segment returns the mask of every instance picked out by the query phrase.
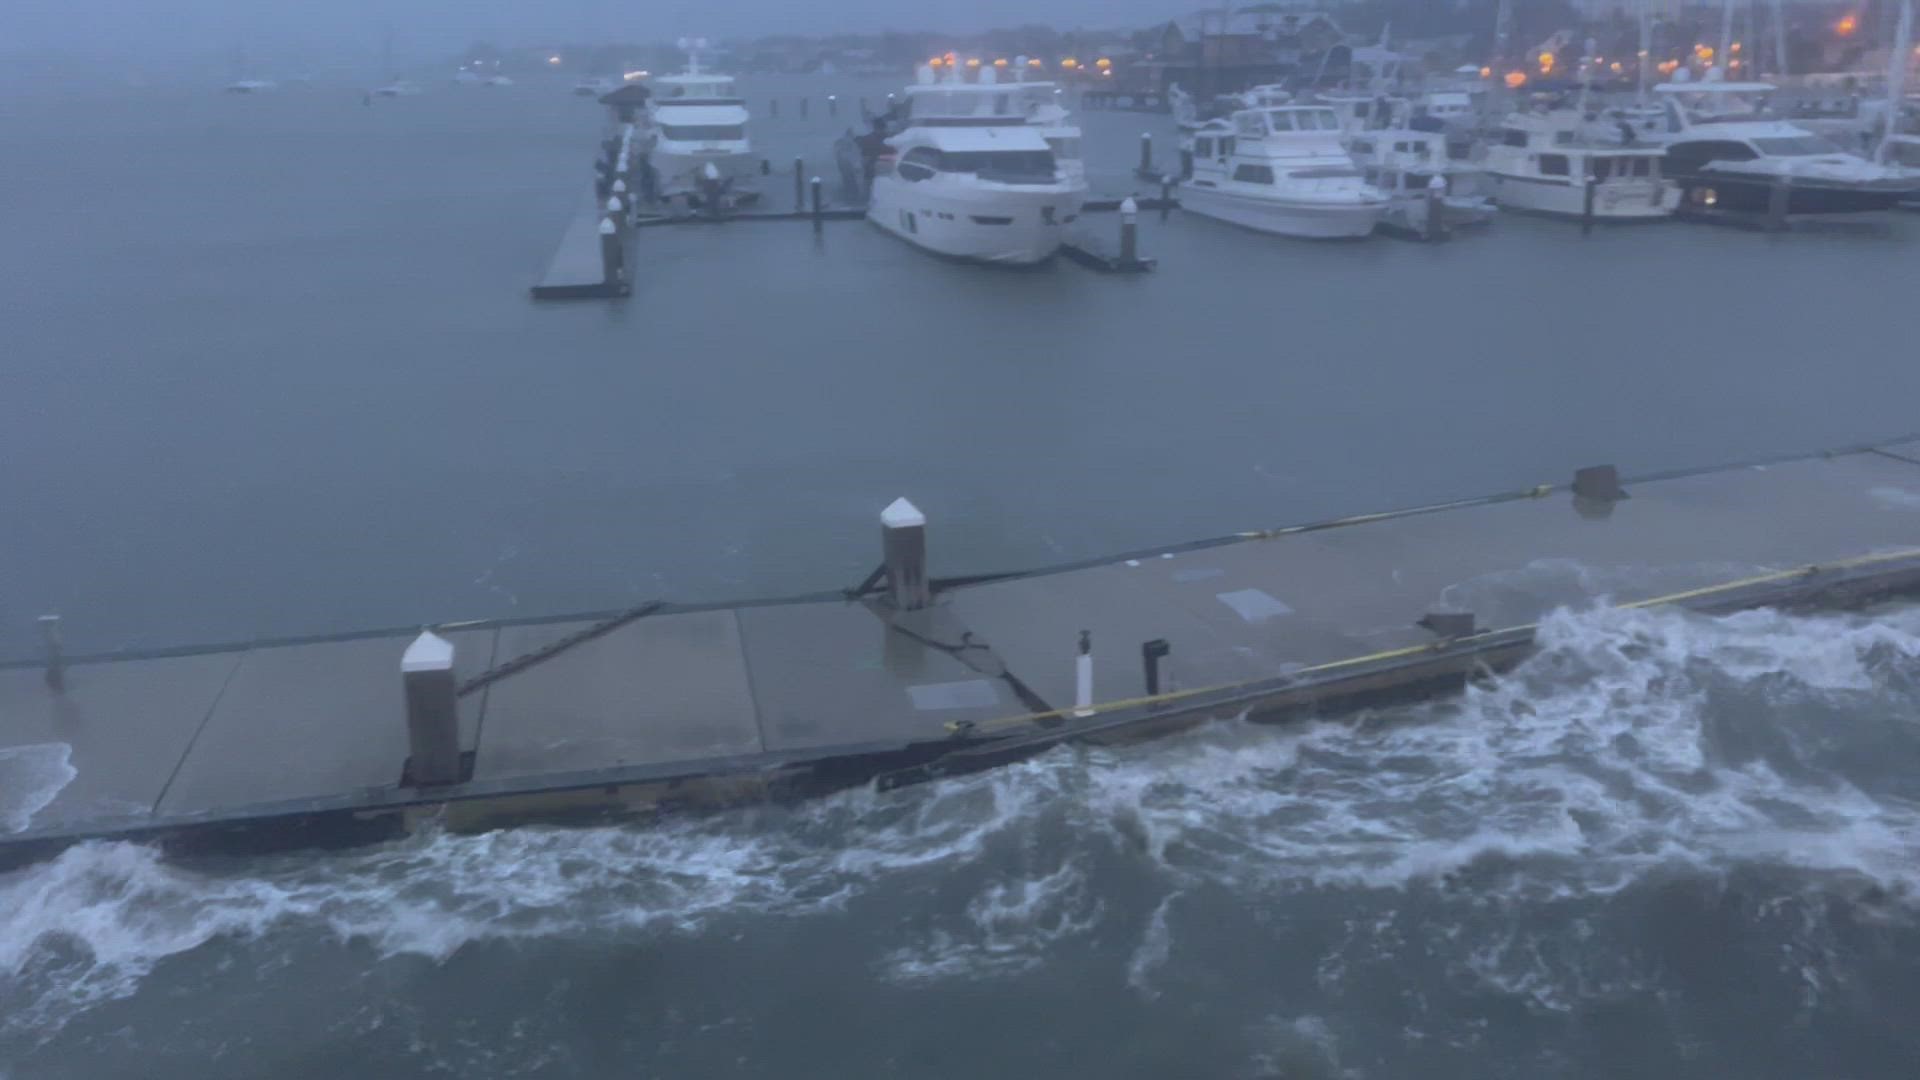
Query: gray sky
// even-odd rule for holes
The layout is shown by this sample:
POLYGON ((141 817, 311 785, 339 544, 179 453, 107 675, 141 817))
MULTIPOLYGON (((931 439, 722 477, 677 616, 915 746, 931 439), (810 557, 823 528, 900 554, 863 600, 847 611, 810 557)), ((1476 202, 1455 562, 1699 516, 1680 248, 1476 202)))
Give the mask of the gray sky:
POLYGON ((364 56, 378 51, 385 27, 392 26, 396 56, 407 61, 444 54, 479 38, 505 45, 611 38, 666 40, 688 34, 719 36, 761 33, 885 29, 973 30, 1042 20, 1062 27, 1142 24, 1199 6, 1142 0, 971 0, 961 4, 908 0, 837 0, 797 4, 789 0, 666 0, 652 3, 624 0, 283 0, 0 0, 0 54, 17 57, 38 54, 121 59, 136 51, 145 52, 157 67, 169 60, 230 55, 238 46, 262 55, 295 51, 304 56, 364 56))

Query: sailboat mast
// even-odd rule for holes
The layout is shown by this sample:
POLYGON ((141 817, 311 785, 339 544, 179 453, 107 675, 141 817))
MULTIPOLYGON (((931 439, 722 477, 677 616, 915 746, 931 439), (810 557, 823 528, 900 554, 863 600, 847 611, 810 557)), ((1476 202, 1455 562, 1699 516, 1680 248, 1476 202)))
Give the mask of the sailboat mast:
POLYGON ((1649 96, 1651 60, 1651 43, 1650 0, 1639 0, 1638 11, 1638 28, 1639 34, 1637 71, 1639 100, 1642 105, 1646 104, 1649 96))

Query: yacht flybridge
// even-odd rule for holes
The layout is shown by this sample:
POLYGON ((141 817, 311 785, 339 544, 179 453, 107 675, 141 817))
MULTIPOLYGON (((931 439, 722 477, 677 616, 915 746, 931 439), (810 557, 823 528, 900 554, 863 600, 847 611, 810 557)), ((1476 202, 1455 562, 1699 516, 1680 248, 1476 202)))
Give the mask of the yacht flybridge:
POLYGON ((1188 211, 1268 233, 1316 239, 1364 237, 1372 233, 1389 206, 1386 195, 1368 184, 1343 144, 1340 120, 1330 106, 1316 105, 1238 110, 1228 119, 1215 119, 1183 130, 1181 204, 1188 211))
POLYGON ((1033 264, 1053 257, 1065 239, 1067 227, 1076 220, 1087 190, 1083 172, 1062 168, 1050 139, 1064 138, 1059 124, 1036 124, 1031 104, 1042 92, 1050 102, 1052 89, 1044 84, 998 84, 984 71, 981 83, 935 82, 931 69, 922 69, 919 83, 908 90, 905 126, 885 139, 875 162, 867 218, 879 227, 925 250, 952 257, 1001 264, 1033 264))

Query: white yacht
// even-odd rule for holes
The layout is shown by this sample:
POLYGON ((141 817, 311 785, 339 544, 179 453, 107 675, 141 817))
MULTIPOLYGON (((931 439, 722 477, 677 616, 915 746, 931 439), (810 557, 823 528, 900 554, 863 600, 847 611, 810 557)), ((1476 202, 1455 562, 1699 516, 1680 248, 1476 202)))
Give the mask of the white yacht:
MULTIPOLYGON (((1444 131, 1403 128, 1387 128, 1348 135, 1346 145, 1367 182, 1386 195, 1390 203, 1381 223, 1388 230, 1419 235, 1427 234, 1429 210, 1437 196, 1442 209, 1442 224, 1449 229, 1487 224, 1495 217, 1496 207, 1482 191, 1487 178, 1477 162, 1455 158, 1444 131)), ((1425 117, 1417 122, 1424 128, 1439 128, 1440 121, 1425 117)))
POLYGON ((1034 124, 1020 90, 1041 84, 933 83, 931 70, 923 69, 920 84, 909 88, 906 127, 883 141, 886 148, 875 163, 867 216, 874 224, 925 250, 952 257, 1000 264, 1034 264, 1057 253, 1086 196, 1086 181, 1061 169, 1043 128, 1034 124))
POLYGON ((736 202, 755 197, 759 170, 746 129, 750 116, 743 100, 736 92, 733 76, 701 71, 697 44, 682 43, 690 55, 686 72, 653 78, 648 106, 648 164, 654 172, 656 197, 666 201, 678 196, 693 202, 712 196, 736 202))
POLYGON ((1595 142, 1581 137, 1585 117, 1575 109, 1543 113, 1517 113, 1508 117, 1487 150, 1484 165, 1491 197, 1503 209, 1579 218, 1585 214, 1587 181, 1594 185, 1593 213, 1596 220, 1649 220, 1670 217, 1679 206, 1680 188, 1663 175, 1663 152, 1655 146, 1595 142))
POLYGON ((1020 82, 1012 85, 1019 108, 1023 109, 1028 124, 1037 128, 1051 150, 1061 173, 1069 179, 1084 184, 1086 180, 1086 170, 1082 152, 1082 131, 1062 101, 1062 89, 1052 82, 1020 82))
POLYGON ((1264 232, 1306 238, 1346 238, 1370 235, 1388 208, 1387 196, 1367 183, 1342 142, 1341 124, 1331 107, 1316 105, 1238 110, 1227 120, 1210 120, 1183 133, 1181 203, 1183 209, 1264 232))

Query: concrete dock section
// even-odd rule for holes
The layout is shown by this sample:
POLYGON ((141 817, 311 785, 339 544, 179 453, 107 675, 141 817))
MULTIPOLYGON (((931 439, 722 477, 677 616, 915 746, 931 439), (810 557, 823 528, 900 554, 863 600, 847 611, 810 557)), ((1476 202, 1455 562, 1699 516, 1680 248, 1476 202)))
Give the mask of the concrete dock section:
POLYGON ((603 248, 602 223, 606 219, 598 203, 588 203, 571 218, 549 263, 531 292, 534 299, 545 300, 618 297, 630 294, 630 284, 624 275, 625 231, 619 233, 615 241, 621 248, 621 257, 611 265, 603 248))
POLYGON ((68 661, 51 673, 32 660, 0 669, 0 863, 36 857, 80 838, 109 836, 321 842, 398 830, 428 814, 465 827, 802 795, 856 782, 903 783, 990 765, 1076 738, 1128 737, 1212 716, 1340 707, 1392 692, 1430 692, 1525 655, 1534 622, 1560 606, 1660 603, 1711 611, 1763 605, 1848 605, 1920 589, 1920 443, 1905 442, 1798 460, 1625 481, 1600 468, 1566 484, 1342 521, 1272 528, 1086 565, 927 588, 923 534, 939 529, 904 502, 888 509, 885 565, 866 588, 840 595, 721 608, 650 605, 608 617, 452 626, 422 640, 454 652, 441 703, 402 683, 401 661, 414 633, 68 661), (438 722, 442 778, 411 773, 410 750, 438 722))

